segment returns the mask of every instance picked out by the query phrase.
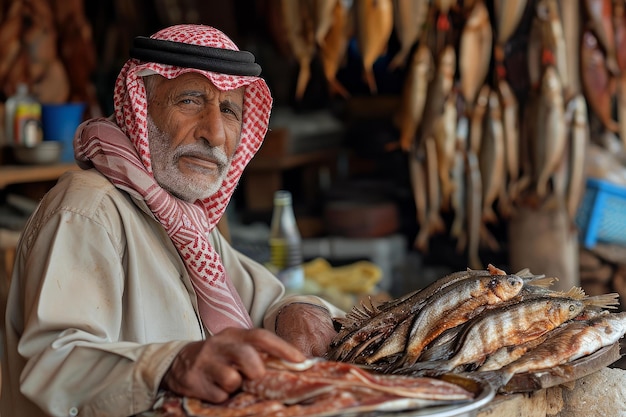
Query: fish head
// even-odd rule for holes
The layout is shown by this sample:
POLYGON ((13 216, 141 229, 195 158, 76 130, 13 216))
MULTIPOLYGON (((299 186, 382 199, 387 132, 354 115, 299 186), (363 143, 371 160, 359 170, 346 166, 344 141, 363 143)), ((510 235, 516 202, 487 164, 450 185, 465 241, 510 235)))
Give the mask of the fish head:
POLYGON ((525 284, 522 278, 516 275, 492 275, 489 285, 492 292, 500 299, 504 301, 509 300, 519 294, 525 284))
POLYGON ((585 303, 580 300, 570 299, 564 298, 566 299, 559 299, 560 309, 562 314, 563 322, 574 318, 585 310, 585 303))

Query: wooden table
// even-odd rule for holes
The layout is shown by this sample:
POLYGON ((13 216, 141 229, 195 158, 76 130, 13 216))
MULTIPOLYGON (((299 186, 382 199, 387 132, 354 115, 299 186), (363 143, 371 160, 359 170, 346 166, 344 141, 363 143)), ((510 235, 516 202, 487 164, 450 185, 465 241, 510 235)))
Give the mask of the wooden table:
POLYGON ((0 166, 0 189, 4 189, 8 185, 14 184, 45 181, 54 180, 68 170, 79 169, 75 163, 61 163, 63 164, 41 165, 12 165, 0 166))

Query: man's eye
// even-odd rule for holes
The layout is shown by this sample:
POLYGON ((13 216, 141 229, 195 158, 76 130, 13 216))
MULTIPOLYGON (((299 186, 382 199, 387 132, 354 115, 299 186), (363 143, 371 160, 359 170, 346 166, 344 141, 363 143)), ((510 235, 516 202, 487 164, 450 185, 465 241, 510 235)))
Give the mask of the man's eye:
POLYGON ((230 114, 239 120, 241 117, 240 113, 237 109, 227 105, 223 105, 222 107, 221 105, 221 111, 224 113, 230 114))

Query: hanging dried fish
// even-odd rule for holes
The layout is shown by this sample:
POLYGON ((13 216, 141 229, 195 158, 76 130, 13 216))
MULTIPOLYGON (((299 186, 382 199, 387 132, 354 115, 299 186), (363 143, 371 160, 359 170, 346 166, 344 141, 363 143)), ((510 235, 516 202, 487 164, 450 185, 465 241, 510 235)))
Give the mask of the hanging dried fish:
POLYGON ((310 9, 313 10, 313 14, 315 23, 314 36, 318 45, 322 44, 327 36, 333 24, 334 17, 333 16, 337 3, 340 3, 340 0, 313 0, 310 9))
POLYGON ((498 82, 498 92, 500 97, 502 108, 503 131, 505 141, 506 169, 508 176, 508 194, 512 200, 516 199, 518 194, 517 183, 519 176, 519 108, 517 99, 506 79, 500 79, 498 82))
POLYGON ((467 191, 465 177, 465 173, 466 169, 465 164, 465 155, 468 144, 469 136, 469 130, 468 121, 465 116, 461 116, 458 121, 457 125, 455 150, 453 159, 452 172, 453 193, 451 199, 451 206, 454 213, 454 218, 450 230, 450 235, 454 238, 458 239, 462 236, 466 221, 466 195, 467 191))
POLYGON ((617 64, 622 75, 626 70, 626 4, 622 1, 615 1, 613 5, 613 19, 616 54, 617 64))
POLYGON ((570 135, 570 164, 566 202, 566 206, 569 217, 572 221, 575 219, 581 201, 585 191, 585 161, 587 148, 590 138, 588 121, 587 116, 587 107, 585 99, 582 95, 578 95, 572 98, 574 105, 574 111, 570 135))
POLYGON ((487 112, 491 90, 490 86, 488 84, 484 84, 480 90, 476 101, 476 105, 471 112, 469 147, 477 156, 480 152, 481 144, 483 139, 485 122, 485 116, 487 112))
POLYGON ((619 127, 612 117, 611 101, 614 93, 614 86, 607 68, 604 54, 596 37, 591 31, 587 30, 583 33, 581 45, 581 81, 584 93, 590 108, 606 128, 613 132, 619 132, 619 127))
POLYGON ((544 50, 550 50, 553 57, 553 64, 557 71, 563 89, 567 90, 569 86, 569 72, 567 66, 567 59, 566 55, 567 51, 558 5, 556 0, 540 0, 537 6, 537 16, 542 22, 542 42, 544 50))
POLYGON ((357 42, 362 56, 362 62, 365 80, 371 92, 376 94, 377 90, 373 67, 375 62, 387 49, 387 45, 393 29, 393 7, 392 0, 363 0, 355 2, 357 42))
POLYGON ((414 53, 402 92, 399 123, 400 127, 400 143, 401 147, 404 151, 408 152, 415 140, 416 133, 423 117, 428 88, 434 73, 432 53, 426 44, 421 44, 414 53))
POLYGON ((448 211, 450 207, 450 202, 453 190, 453 186, 451 176, 451 169, 455 152, 456 138, 457 110, 456 106, 457 96, 453 93, 449 94, 444 104, 443 113, 435 122, 433 134, 437 148, 439 178, 441 190, 441 210, 448 211))
POLYGON ((316 51, 316 46, 314 30, 314 24, 311 11, 306 7, 306 3, 298 1, 288 0, 281 0, 282 13, 287 37, 293 53, 299 65, 299 72, 297 82, 295 95, 298 100, 302 99, 311 77, 311 63, 316 51))
POLYGON ((543 71, 542 57, 543 53, 543 40, 542 29, 543 25, 540 19, 535 16, 531 22, 531 26, 529 31, 527 47, 527 64, 529 80, 530 84, 533 89, 538 87, 540 84, 543 71))
POLYGON ((517 28, 525 11, 527 4, 527 0, 494 0, 493 6, 494 8, 494 19, 496 23, 496 30, 497 38, 496 42, 500 45, 505 45, 517 28))
POLYGON ((500 191, 501 182, 505 180, 505 157, 504 138, 500 104, 496 91, 491 91, 489 98, 489 111, 487 119, 487 128, 486 133, 483 137, 483 142, 480 149, 480 168, 483 186, 482 220, 486 223, 493 223, 497 222, 497 216, 494 211, 493 204, 496 200, 500 191))
POLYGON ((412 48, 419 38, 422 33, 425 21, 428 14, 429 4, 429 0, 394 0, 394 25, 396 34, 400 44, 400 49, 392 59, 389 65, 389 69, 395 69, 404 66, 408 56, 412 48))
POLYGON ((428 89, 424 113, 421 124, 421 132, 422 137, 431 136, 433 132, 435 121, 440 117, 444 110, 444 104, 446 99, 452 90, 455 81, 456 65, 456 53, 453 46, 447 45, 439 55, 436 70, 435 79, 429 84, 428 89))
POLYGON ((435 140, 431 135, 424 140, 425 153, 426 157, 428 201, 427 220, 426 228, 420 229, 416 238, 415 245, 417 249, 423 252, 427 252, 429 238, 435 234, 441 233, 446 230, 445 223, 441 215, 441 192, 438 175, 438 170, 437 153, 435 140))
POLYGON ((537 119, 538 126, 535 147, 535 164, 537 176, 536 181, 536 193, 539 198, 547 197, 549 181, 563 155, 567 140, 565 120, 564 116, 565 112, 562 88, 558 74, 554 67, 550 66, 545 70, 542 82, 540 100, 537 119))
POLYGON ((619 69, 617 63, 615 41, 615 37, 612 20, 613 12, 612 0, 585 0, 583 2, 589 18, 589 25, 599 41, 606 54, 606 68, 613 74, 619 74, 619 69))
POLYGON ((341 64, 345 57, 350 35, 353 30, 353 23, 351 9, 347 6, 343 0, 335 0, 330 25, 325 36, 319 44, 319 52, 325 78, 328 84, 331 95, 338 94, 347 99, 350 95, 344 86, 337 80, 336 76, 341 64))
POLYGON ((472 109, 478 93, 486 78, 490 63, 493 43, 493 37, 492 30, 489 19, 489 13, 483 1, 479 1, 474 5, 462 31, 460 40, 459 53, 460 90, 465 100, 468 110, 472 109))

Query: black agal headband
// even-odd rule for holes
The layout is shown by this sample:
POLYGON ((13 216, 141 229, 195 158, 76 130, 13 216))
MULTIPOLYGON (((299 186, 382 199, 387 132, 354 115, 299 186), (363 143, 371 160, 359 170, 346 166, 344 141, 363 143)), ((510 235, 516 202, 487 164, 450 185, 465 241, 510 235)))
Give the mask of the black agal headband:
POLYGON ((130 57, 139 60, 222 73, 231 75, 248 76, 259 76, 262 68, 255 62, 255 56, 249 51, 239 51, 203 46, 139 36, 134 39, 130 52, 130 57))

